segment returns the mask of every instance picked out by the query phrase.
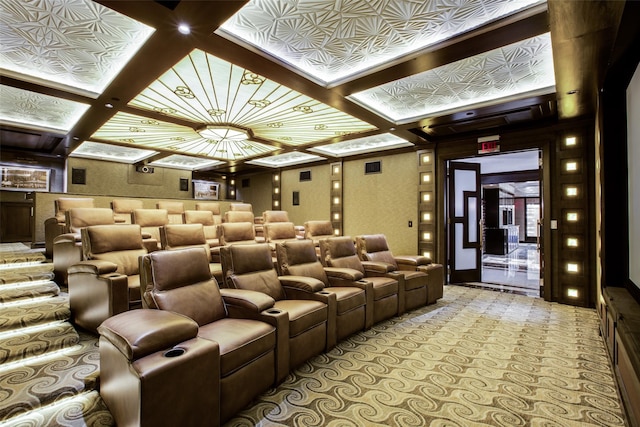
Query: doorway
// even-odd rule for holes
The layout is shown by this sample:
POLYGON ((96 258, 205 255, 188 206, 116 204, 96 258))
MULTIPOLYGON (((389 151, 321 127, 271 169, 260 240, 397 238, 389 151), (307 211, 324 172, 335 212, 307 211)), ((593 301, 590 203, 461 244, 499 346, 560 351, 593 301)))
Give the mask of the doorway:
POLYGON ((448 212, 448 246, 449 282, 482 287, 539 297, 543 295, 541 263, 543 249, 540 234, 540 226, 542 214, 542 180, 539 149, 526 151, 452 160, 448 162, 447 206, 448 212))

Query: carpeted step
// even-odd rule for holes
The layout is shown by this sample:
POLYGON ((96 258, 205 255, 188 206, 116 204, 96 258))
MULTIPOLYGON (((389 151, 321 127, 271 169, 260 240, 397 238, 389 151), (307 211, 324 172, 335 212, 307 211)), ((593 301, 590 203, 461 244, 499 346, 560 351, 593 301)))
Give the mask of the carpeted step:
POLYGON ((79 342, 79 337, 75 329, 69 322, 63 321, 57 321, 50 324, 38 325, 34 327, 20 329, 12 331, 8 331, 0 333, 0 342, 2 342, 2 347, 0 347, 0 364, 8 363, 19 360, 24 360, 35 356, 39 356, 65 348, 71 347, 79 342))
POLYGON ((62 401, 60 403, 36 410, 30 411, 19 416, 13 418, 3 423, 3 427, 44 427, 75 426, 82 427, 86 426, 97 427, 108 427, 115 426, 115 421, 102 399, 97 391, 90 391, 92 392, 83 393, 62 401))
POLYGON ((9 303, 9 302, 42 297, 54 297, 60 294, 60 289, 56 283, 50 280, 44 280, 40 281, 34 281, 19 283, 7 284, 0 286, 0 303, 9 303))
POLYGON ((9 331, 16 329, 59 321, 69 320, 70 316, 70 309, 67 297, 61 296, 52 297, 37 298, 9 303, 4 303, 0 304, 0 332, 9 331))
MULTIPOLYGON (((15 421, 19 415, 29 416, 29 420, 38 420, 38 413, 45 407, 66 398, 71 398, 79 394, 98 390, 99 366, 98 338, 80 332, 80 342, 72 347, 29 360, 0 365, 0 426, 7 420, 15 420, 14 425, 92 425, 91 423, 79 424, 87 415, 78 411, 85 410, 74 404, 61 406, 55 410, 62 418, 55 424, 55 418, 46 418, 48 423, 15 421), (76 419, 76 423, 62 423, 67 418, 76 419)), ((103 419, 100 414, 97 419, 103 419)))
POLYGON ((54 276, 52 263, 41 263, 43 264, 27 265, 2 265, 2 269, 0 271, 0 291, 3 284, 8 284, 40 280, 53 280, 54 276))

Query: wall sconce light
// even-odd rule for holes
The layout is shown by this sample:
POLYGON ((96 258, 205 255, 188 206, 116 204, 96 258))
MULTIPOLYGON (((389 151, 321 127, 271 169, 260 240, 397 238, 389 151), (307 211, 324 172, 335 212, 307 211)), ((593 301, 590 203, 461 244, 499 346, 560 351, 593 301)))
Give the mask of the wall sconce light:
POLYGON ((578 240, 579 239, 570 237, 571 238, 567 238, 566 243, 568 247, 578 247, 578 240))
POLYGON ((334 213, 333 215, 333 219, 336 221, 338 221, 340 218, 340 214, 338 213, 334 213))
POLYGON ((278 200, 274 200, 273 203, 274 207, 278 207, 279 206, 279 202, 278 200))
POLYGON ((423 197, 422 197, 424 202, 429 202, 430 200, 430 194, 428 193, 423 193, 423 197))
POLYGON ((335 230, 334 228, 334 235, 339 236, 340 236, 340 230, 336 228, 335 230))
POLYGON ((566 216, 567 221, 572 222, 574 222, 578 221, 578 214, 575 212, 568 212, 566 216))
POLYGON ((567 263, 566 266, 566 271, 570 273, 578 273, 579 268, 577 263, 567 263))
POLYGON ((338 166, 334 166, 333 170, 333 174, 337 174, 340 173, 340 167, 338 166))
POLYGON ((340 204, 340 199, 339 197, 335 197, 333 200, 334 205, 336 205, 340 204))
POLYGON ((339 189, 340 187, 340 182, 338 181, 334 181, 333 184, 333 188, 335 189, 339 189))
POLYGON ((575 161, 569 161, 565 163, 565 169, 568 173, 569 172, 577 171, 577 162, 575 161))
POLYGON ((423 221, 430 221, 431 219, 431 213, 426 212, 424 213, 423 214, 423 221))
POLYGON ((274 175, 274 179, 275 181, 279 181, 279 175, 275 174, 277 175, 274 175))
POLYGON ((231 180, 230 181, 230 185, 235 185, 235 180, 233 179, 231 180))
POLYGON ((578 296, 578 290, 573 288, 569 288, 568 290, 567 288, 567 296, 573 298, 577 298, 578 296))
POLYGON ((279 194, 279 188, 277 187, 274 188, 274 193, 277 194, 279 194))
POLYGON ((423 234, 423 240, 430 241, 431 239, 431 234, 430 232, 426 232, 424 233, 423 234))
POLYGON ((431 175, 427 173, 426 173, 422 175, 422 181, 426 183, 429 183, 431 180, 431 175))
POLYGON ((428 257, 426 258, 431 258, 431 252, 427 251, 425 251, 424 253, 423 251, 423 256, 428 257))
POLYGON ((430 163, 430 155, 426 154, 422 156, 422 162, 423 164, 427 164, 430 163))
POLYGON ((231 196, 235 196, 235 190, 232 189, 230 192, 230 194, 231 196))
POLYGON ((565 140, 565 145, 568 146, 575 146, 576 144, 576 137, 574 136, 570 137, 567 137, 565 140))

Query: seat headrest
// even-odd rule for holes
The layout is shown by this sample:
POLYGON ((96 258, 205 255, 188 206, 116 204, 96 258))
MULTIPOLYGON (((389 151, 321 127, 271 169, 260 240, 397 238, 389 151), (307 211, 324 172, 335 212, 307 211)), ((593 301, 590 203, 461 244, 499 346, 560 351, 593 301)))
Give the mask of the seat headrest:
POLYGON ((203 247, 196 247, 192 248, 180 249, 169 251, 154 251, 148 255, 151 264, 152 278, 157 291, 166 291, 192 284, 207 281, 212 279, 207 254, 203 247))
POLYGON ((204 225, 215 225, 214 217, 212 212, 207 210, 184 210, 184 220, 186 224, 191 224, 198 223, 204 225))
POLYGON ((165 225, 169 223, 168 217, 168 213, 166 209, 135 209, 132 216, 134 224, 138 224, 142 227, 157 227, 165 225))
POLYGON ((270 270, 274 269, 273 261, 269 245, 265 243, 255 243, 257 244, 237 245, 232 245, 221 248, 221 254, 224 254, 224 259, 228 260, 231 264, 230 266, 233 274, 238 275, 260 271, 270 270))
POLYGON ((130 199, 115 199, 111 202, 111 206, 114 212, 119 213, 132 213, 136 209, 143 209, 143 204, 142 200, 130 199))
POLYGON ((334 233, 333 227, 330 221, 320 220, 312 220, 304 223, 305 230, 305 234, 310 237, 315 236, 332 236, 334 233))
POLYGON ((296 239, 295 225, 291 222, 276 222, 274 223, 268 223, 264 224, 264 234, 268 241, 274 240, 287 239, 296 239))
POLYGON ((356 249, 353 241, 350 236, 343 236, 339 237, 334 237, 322 240, 321 243, 327 248, 331 258, 339 258, 351 256, 356 255, 356 249))
POLYGON ((163 227, 163 236, 165 239, 165 245, 173 247, 200 244, 205 244, 206 240, 202 224, 168 224, 163 227))
POLYGON ((264 223, 275 222, 289 222, 288 212, 283 210, 268 210, 263 212, 263 219, 264 223))
POLYGON ((196 210, 203 210, 210 211, 215 215, 220 215, 220 204, 216 202, 196 202, 195 207, 196 210))
POLYGON ((93 254, 99 254, 109 252, 144 249, 140 225, 134 224, 115 224, 113 225, 98 225, 86 227, 82 230, 83 238, 83 245, 86 242, 89 246, 89 252, 93 254))
POLYGON ((289 265, 294 265, 318 262, 318 257, 313 242, 310 240, 291 240, 276 244, 276 252, 278 256, 278 261, 286 262, 289 265))
POLYGON ((166 209, 169 214, 182 214, 184 211, 184 203, 177 201, 158 201, 155 206, 159 209, 166 209))
POLYGON ((388 244, 386 238, 383 234, 376 234, 374 235, 368 235, 356 236, 356 241, 361 240, 363 243, 363 250, 370 253, 376 252, 389 251, 388 244))

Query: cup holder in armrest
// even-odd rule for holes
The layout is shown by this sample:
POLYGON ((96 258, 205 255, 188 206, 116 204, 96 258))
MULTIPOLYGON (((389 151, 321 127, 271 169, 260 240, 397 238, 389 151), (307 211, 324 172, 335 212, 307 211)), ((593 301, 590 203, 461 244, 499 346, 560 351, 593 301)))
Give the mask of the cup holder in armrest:
POLYGON ((186 353, 186 349, 185 349, 181 347, 175 347, 171 349, 166 351, 163 355, 165 357, 170 358, 177 357, 181 356, 186 353))
POLYGON ((323 291, 319 291, 318 293, 324 295, 330 295, 331 293, 331 292, 324 290, 323 291))
POLYGON ((278 309, 269 309, 268 308, 267 313, 272 314, 278 314, 282 313, 282 310, 278 309))

